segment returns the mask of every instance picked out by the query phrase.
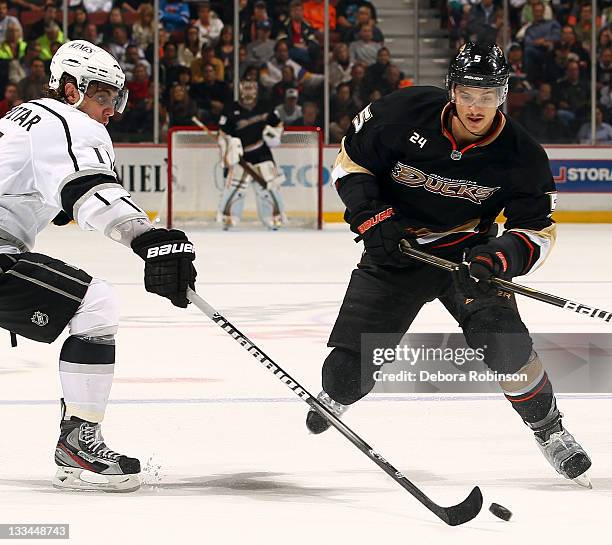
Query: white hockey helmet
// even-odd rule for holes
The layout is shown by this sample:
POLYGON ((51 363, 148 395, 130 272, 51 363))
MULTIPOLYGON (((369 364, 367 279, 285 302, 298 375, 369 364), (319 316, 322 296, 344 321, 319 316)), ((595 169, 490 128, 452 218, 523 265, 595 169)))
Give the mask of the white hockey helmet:
POLYGON ((118 113, 122 113, 127 102, 128 92, 124 89, 125 75, 118 62, 112 55, 103 49, 85 40, 73 40, 62 45, 56 52, 51 61, 49 87, 55 90, 59 90, 60 80, 65 72, 76 79, 80 97, 79 101, 72 106, 78 107, 82 102, 89 84, 93 81, 104 83, 116 88, 119 93, 115 101, 114 108, 118 113))

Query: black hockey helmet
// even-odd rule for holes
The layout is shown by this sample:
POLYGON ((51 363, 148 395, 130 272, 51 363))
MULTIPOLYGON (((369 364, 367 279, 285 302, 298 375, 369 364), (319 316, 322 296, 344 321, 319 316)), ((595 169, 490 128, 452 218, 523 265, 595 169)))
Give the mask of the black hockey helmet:
POLYGON ((500 89, 498 106, 504 102, 507 93, 510 68, 500 47, 490 42, 468 42, 462 46, 449 66, 446 79, 446 86, 449 92, 450 101, 454 101, 454 85, 458 84, 470 87, 491 88, 496 88, 500 89))

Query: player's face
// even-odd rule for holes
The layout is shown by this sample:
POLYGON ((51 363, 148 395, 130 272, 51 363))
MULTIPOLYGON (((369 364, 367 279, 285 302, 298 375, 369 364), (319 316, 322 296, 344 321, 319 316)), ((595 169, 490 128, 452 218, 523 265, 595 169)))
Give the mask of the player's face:
POLYGON ((98 86, 93 90, 86 93, 84 99, 79 108, 92 118, 106 126, 115 112, 115 107, 119 98, 119 94, 117 90, 109 86, 98 86))
POLYGON ((497 91, 493 89, 466 87, 458 84, 455 89, 455 104, 457 115, 462 123, 472 134, 483 135, 488 131, 495 117, 497 111, 498 101, 497 91))

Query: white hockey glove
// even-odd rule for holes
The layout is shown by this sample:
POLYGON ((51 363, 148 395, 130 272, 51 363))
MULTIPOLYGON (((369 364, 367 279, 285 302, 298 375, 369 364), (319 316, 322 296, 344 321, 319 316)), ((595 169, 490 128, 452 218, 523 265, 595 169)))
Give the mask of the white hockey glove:
POLYGON ((264 141, 270 148, 277 147, 281 144, 281 138, 283 131, 283 125, 279 124, 278 126, 274 127, 267 125, 264 128, 262 136, 264 141))
POLYGON ((225 167, 230 167, 236 165, 240 160, 244 153, 241 141, 239 138, 232 137, 228 135, 219 136, 218 142, 220 149, 222 162, 225 167))

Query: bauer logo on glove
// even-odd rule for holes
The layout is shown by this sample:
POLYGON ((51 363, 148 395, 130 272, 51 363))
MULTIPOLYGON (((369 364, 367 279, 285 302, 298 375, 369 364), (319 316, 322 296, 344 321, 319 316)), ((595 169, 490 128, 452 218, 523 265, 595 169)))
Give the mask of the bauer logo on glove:
POLYGON ((194 249, 193 244, 189 243, 177 243, 175 244, 163 244, 165 245, 151 247, 148 249, 146 259, 150 259, 155 257, 178 253, 195 253, 194 249))

